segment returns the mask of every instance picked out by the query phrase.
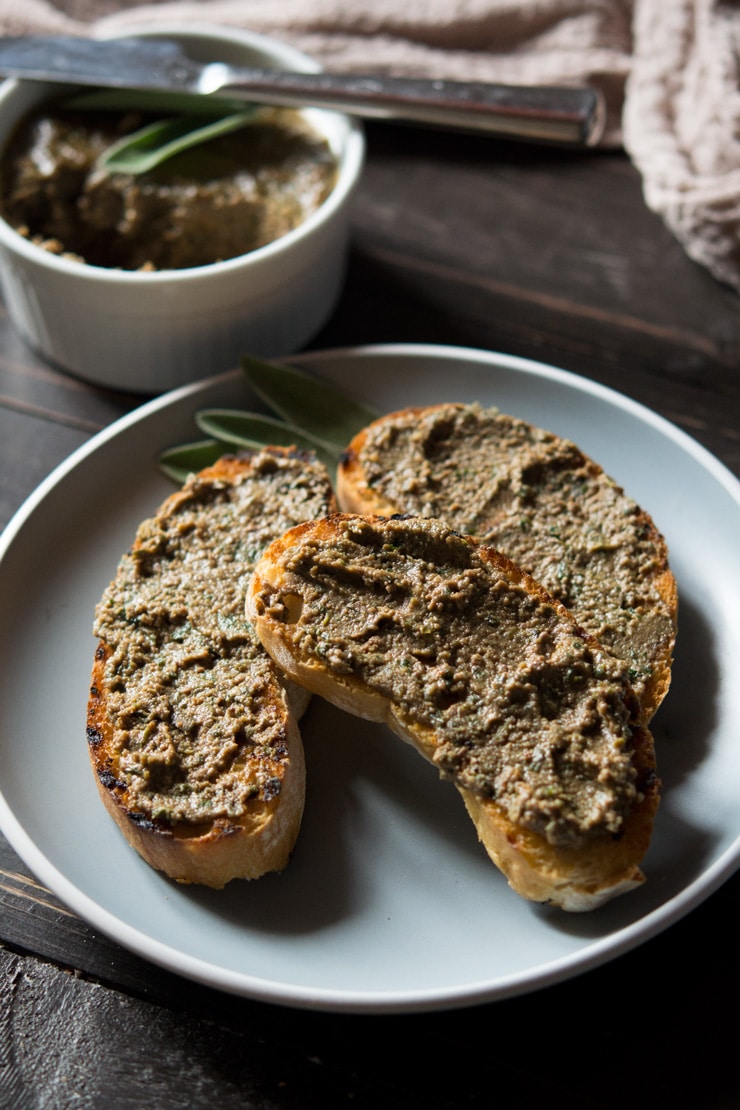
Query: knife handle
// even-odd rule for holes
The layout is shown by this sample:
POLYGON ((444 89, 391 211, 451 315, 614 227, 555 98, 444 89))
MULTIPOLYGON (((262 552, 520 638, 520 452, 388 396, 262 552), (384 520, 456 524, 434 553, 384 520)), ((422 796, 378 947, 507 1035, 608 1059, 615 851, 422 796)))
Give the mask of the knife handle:
POLYGON ((603 133, 605 118, 603 99, 598 91, 589 87, 535 87, 385 76, 372 76, 317 73, 292 73, 268 70, 242 72, 237 68, 214 63, 207 67, 200 85, 200 91, 289 106, 310 105, 329 108, 366 118, 376 118, 413 122, 457 130, 480 131, 504 137, 539 142, 591 147, 597 144, 603 133))

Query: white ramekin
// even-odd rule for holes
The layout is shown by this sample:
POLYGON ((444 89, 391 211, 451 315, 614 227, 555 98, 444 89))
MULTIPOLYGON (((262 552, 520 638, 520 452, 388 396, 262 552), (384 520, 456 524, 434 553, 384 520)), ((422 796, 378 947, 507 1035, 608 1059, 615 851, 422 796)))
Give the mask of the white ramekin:
MULTIPOLYGON (((338 182, 328 198, 303 224, 275 242, 234 259, 191 269, 142 273, 107 269, 63 259, 35 246, 0 219, 0 286, 10 319, 30 347, 52 363, 78 377, 111 388, 153 395, 236 366, 244 353, 275 359, 300 349, 319 330, 334 309, 342 287, 349 236, 349 206, 365 160, 362 127, 341 113, 310 109, 311 121, 328 139, 338 160, 338 182)), ((298 70, 315 70, 319 67, 307 56, 272 39, 242 31, 201 25, 160 25, 128 28, 124 34, 174 38, 186 44, 191 55, 203 59, 298 70)), ((50 84, 13 80, 0 87, 0 150, 24 115, 60 90, 50 84)))

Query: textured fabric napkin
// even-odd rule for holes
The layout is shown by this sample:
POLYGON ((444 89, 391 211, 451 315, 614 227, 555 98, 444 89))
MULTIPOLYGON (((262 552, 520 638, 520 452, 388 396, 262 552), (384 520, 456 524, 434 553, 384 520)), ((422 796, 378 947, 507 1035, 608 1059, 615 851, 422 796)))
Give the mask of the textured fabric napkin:
POLYGON ((141 5, 115 0, 0 0, 0 33, 50 32, 76 34, 176 20, 241 27, 280 38, 305 51, 327 68, 530 84, 589 82, 602 90, 609 115, 603 145, 623 146, 642 175, 645 202, 662 217, 690 256, 740 293, 740 0, 404 0, 217 0, 165 0, 141 5))

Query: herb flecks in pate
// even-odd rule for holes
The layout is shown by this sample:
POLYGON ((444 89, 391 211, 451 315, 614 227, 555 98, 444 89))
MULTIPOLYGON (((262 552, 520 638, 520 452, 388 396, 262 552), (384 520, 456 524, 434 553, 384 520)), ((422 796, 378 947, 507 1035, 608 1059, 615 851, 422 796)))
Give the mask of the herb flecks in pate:
POLYGON ((282 622, 297 657, 325 666, 389 700, 398 719, 434 737, 429 754, 442 773, 459 786, 496 800, 513 822, 535 830, 555 846, 576 846, 589 836, 617 836, 638 793, 632 758, 631 693, 624 664, 582 634, 567 612, 538 590, 521 582, 519 572, 506 573, 469 540, 436 521, 413 518, 366 519, 338 517, 330 539, 309 530, 298 533, 281 560, 280 586, 266 590, 259 602, 272 620, 282 622))
POLYGON ((251 798, 270 799, 280 787, 275 768, 288 758, 282 720, 276 708, 283 696, 276 670, 260 645, 244 613, 244 594, 254 563, 266 545, 290 526, 326 512, 329 485, 305 459, 273 456, 267 451, 255 456, 252 473, 234 482, 193 477, 159 514, 139 526, 134 547, 123 557, 116 576, 97 606, 94 631, 110 652, 105 668, 105 701, 117 755, 116 776, 126 784, 130 808, 145 818, 174 824, 238 818, 251 798))
POLYGON ((670 657, 675 631, 672 610, 657 588, 656 579, 667 566, 665 542, 636 503, 571 442, 490 408, 453 404, 400 415, 370 426, 358 458, 367 484, 398 511, 443 519, 455 528, 495 546, 536 578, 551 595, 564 603, 591 634, 629 664, 632 682, 639 698, 651 678, 654 661, 670 657))

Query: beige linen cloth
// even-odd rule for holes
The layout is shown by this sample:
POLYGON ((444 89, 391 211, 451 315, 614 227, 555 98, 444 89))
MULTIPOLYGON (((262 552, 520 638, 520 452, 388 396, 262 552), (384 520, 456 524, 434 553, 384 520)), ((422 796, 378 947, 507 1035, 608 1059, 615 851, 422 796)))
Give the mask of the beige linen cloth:
POLYGON ((530 84, 590 82, 602 90, 609 111, 604 146, 623 146, 641 174, 646 203, 662 217, 690 256, 722 282, 740 291, 740 0, 364 0, 162 0, 140 5, 111 0, 0 0, 0 34, 43 32, 78 34, 177 20, 240 27, 277 37, 305 51, 327 68, 530 84))

